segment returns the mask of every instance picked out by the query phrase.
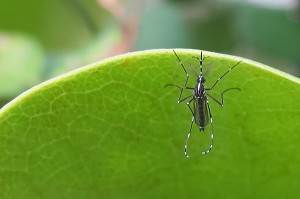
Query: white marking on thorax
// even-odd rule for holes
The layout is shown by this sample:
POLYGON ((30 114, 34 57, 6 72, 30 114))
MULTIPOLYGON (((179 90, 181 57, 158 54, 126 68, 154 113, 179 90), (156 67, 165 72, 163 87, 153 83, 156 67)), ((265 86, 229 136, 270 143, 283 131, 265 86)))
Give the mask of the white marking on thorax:
POLYGON ((200 91, 200 88, 201 84, 199 83, 198 82, 197 90, 200 91))

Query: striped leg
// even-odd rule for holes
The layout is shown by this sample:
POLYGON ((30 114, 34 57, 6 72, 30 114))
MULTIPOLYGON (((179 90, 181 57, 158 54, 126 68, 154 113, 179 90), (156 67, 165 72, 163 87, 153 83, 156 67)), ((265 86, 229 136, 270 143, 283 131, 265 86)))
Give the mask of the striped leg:
POLYGON ((228 89, 227 89, 221 93, 221 102, 219 101, 215 98, 209 94, 207 92, 207 96, 211 98, 212 99, 221 106, 223 107, 224 105, 224 93, 225 93, 230 90, 237 90, 241 91, 241 89, 239 88, 230 88, 228 89))
POLYGON ((194 121, 194 116, 192 116, 192 120, 189 131, 187 137, 184 148, 184 154, 188 159, 189 157, 189 156, 187 152, 187 148, 190 136, 191 136, 191 132, 194 121))
POLYGON ((202 154, 207 154, 212 150, 214 141, 214 136, 213 123, 213 119, 210 108, 209 101, 207 98, 207 106, 209 113, 210 118, 211 130, 211 143, 210 148, 206 151, 202 152, 202 154))
POLYGON ((189 158, 189 155, 187 153, 188 142, 190 137, 192 128, 194 121, 194 113, 191 107, 190 108, 190 104, 194 99, 193 97, 191 100, 187 102, 187 104, 192 114, 192 120, 188 134, 185 145, 184 149, 184 153, 187 158, 189 158))
POLYGON ((175 51, 174 49, 173 51, 174 53, 178 60, 178 61, 182 67, 186 75, 186 80, 184 85, 181 89, 180 94, 178 99, 178 103, 179 103, 184 100, 181 99, 183 91, 185 89, 186 89, 187 86, 186 86, 189 79, 189 77, 188 73, 185 68, 182 62, 179 57, 175 51))
POLYGON ((206 90, 212 90, 220 80, 224 77, 233 69, 243 61, 242 59, 241 61, 240 61, 230 68, 229 68, 227 72, 224 73, 221 77, 217 79, 215 83, 209 88, 206 88, 206 90))

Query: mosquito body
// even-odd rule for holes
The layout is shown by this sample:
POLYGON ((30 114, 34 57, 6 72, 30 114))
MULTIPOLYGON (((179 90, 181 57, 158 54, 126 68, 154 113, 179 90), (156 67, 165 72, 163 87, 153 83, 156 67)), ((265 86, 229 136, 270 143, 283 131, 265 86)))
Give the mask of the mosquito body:
POLYGON ((209 149, 201 153, 206 154, 212 150, 213 146, 214 138, 213 119, 210 108, 209 100, 208 97, 213 100, 221 106, 224 106, 224 101, 223 94, 228 91, 233 89, 240 90, 239 88, 231 88, 227 89, 221 93, 221 102, 206 92, 213 89, 222 78, 226 75, 235 67, 243 61, 240 61, 233 66, 225 73, 219 78, 215 82, 211 87, 205 87, 205 83, 206 81, 203 75, 202 71, 204 58, 201 50, 200 57, 195 57, 199 62, 200 68, 200 72, 197 78, 197 82, 194 88, 192 87, 188 87, 187 85, 189 78, 189 76, 184 66, 174 49, 173 51, 184 71, 186 75, 186 79, 184 87, 178 87, 180 86, 172 85, 181 89, 179 98, 178 99, 178 103, 188 100, 187 104, 192 114, 192 121, 190 127, 185 144, 184 149, 184 153, 186 157, 189 157, 187 150, 189 140, 194 122, 199 127, 199 131, 204 131, 206 126, 210 123, 211 127, 211 143, 209 149), (186 97, 182 98, 183 90, 187 90, 193 90, 192 94, 186 97), (193 107, 189 104, 193 102, 193 107))
POLYGON ((208 115, 207 100, 208 100, 205 93, 205 88, 204 86, 205 80, 203 76, 199 76, 198 80, 197 81, 196 87, 194 88, 194 92, 193 96, 192 101, 194 101, 193 114, 195 122, 199 127, 200 132, 205 130, 205 126, 207 126, 208 122, 208 115))

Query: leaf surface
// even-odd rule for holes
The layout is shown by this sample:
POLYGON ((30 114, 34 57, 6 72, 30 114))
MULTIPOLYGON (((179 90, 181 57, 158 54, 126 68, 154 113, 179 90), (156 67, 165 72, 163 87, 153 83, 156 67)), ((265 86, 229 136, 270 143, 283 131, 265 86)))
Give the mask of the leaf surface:
MULTIPOLYGON (((225 94, 225 106, 221 107, 210 99, 215 137, 214 147, 210 154, 204 155, 200 153, 210 145, 210 131, 201 132, 194 126, 188 150, 191 158, 186 158, 182 152, 191 120, 191 114, 185 103, 177 104, 179 89, 175 87, 165 87, 166 84, 184 85, 185 75, 172 50, 152 50, 126 54, 101 61, 51 80, 29 90, 0 110, 0 198, 155 198, 297 198, 300 194, 298 190, 300 183, 300 137, 299 133, 300 97, 299 79, 264 65, 242 58, 203 51, 205 59, 203 68, 208 87, 238 61, 244 61, 224 77, 210 93, 220 101, 220 92, 230 87, 239 87, 241 91, 231 91, 225 94)), ((191 50, 175 49, 190 74, 189 86, 195 86, 196 75, 193 71, 199 70, 199 63, 191 56, 200 56, 200 50, 191 50)), ((185 96, 191 93, 186 91, 185 96)))

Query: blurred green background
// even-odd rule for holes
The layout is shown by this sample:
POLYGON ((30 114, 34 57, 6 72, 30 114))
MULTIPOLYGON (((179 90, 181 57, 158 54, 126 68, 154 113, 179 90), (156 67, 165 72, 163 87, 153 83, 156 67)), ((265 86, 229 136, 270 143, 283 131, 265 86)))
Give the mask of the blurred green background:
POLYGON ((87 64, 109 57, 127 52, 157 48, 189 48, 200 49, 245 57, 269 65, 297 76, 300 76, 300 0, 210 0, 205 1, 195 0, 55 0, 48 1, 22 0, 1 0, 0 5, 0 107, 27 89, 46 80, 87 64))

